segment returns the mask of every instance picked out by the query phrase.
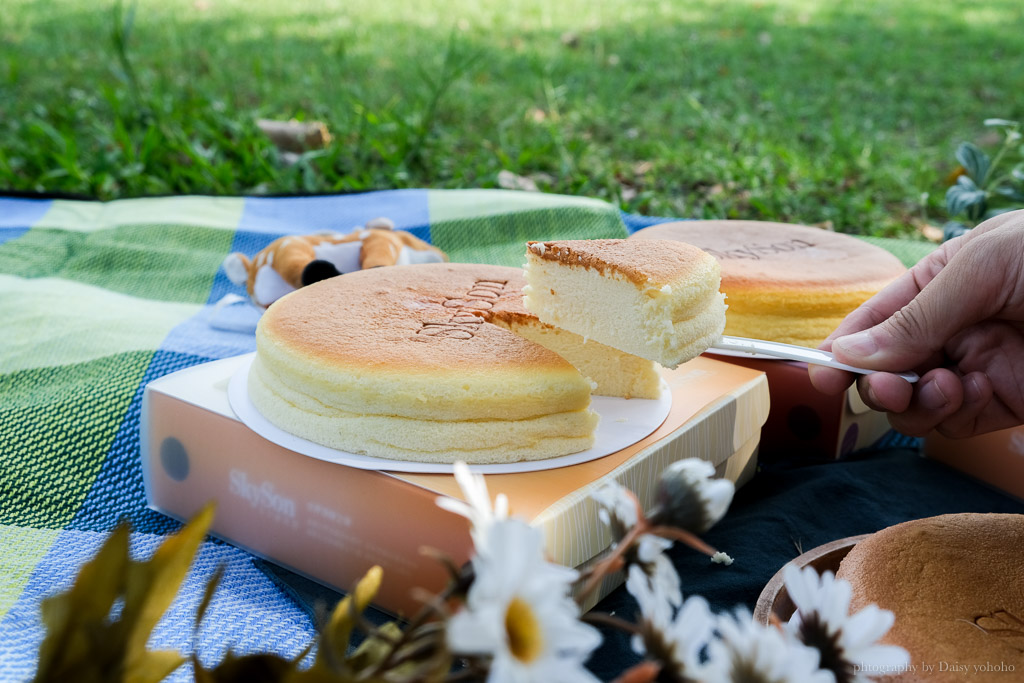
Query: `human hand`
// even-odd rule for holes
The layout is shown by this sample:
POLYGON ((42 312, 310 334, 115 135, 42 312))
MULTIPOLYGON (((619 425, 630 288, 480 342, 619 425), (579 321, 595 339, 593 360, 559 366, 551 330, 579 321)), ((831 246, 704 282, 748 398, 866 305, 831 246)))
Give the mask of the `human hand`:
MULTIPOLYGON (((946 243, 845 318, 820 347, 832 351, 838 361, 880 371, 860 378, 857 386, 863 400, 874 409, 888 412, 891 425, 904 434, 920 437, 935 429, 947 437, 959 438, 1024 424, 1024 211, 1016 211, 991 218, 963 236, 946 243), (916 370, 922 379, 912 385, 891 372, 916 370)), ((839 394, 854 381, 851 373, 820 366, 809 367, 811 384, 824 393, 839 394)))

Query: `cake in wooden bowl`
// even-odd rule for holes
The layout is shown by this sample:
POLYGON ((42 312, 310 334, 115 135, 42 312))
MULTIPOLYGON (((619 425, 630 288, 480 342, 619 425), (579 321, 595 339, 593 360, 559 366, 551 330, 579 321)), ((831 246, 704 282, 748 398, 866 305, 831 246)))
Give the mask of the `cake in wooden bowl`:
POLYGON ((1001 683, 1024 678, 1024 515, 956 513, 905 522, 871 534, 852 548, 842 561, 836 576, 852 584, 851 613, 873 603, 894 613, 896 622, 880 642, 906 648, 913 666, 905 671, 883 679, 895 683, 922 682, 943 683, 970 681, 1001 683))

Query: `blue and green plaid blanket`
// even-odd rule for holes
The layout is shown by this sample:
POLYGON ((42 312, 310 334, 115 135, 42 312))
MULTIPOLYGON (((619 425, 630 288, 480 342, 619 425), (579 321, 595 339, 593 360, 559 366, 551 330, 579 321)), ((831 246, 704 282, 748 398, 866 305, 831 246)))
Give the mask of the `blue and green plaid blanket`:
MULTIPOLYGON (((380 215, 444 250, 453 261, 520 265, 526 239, 622 237, 646 223, 597 200, 518 192, 407 190, 336 196, 273 198, 176 197, 101 202, 0 198, 0 680, 23 680, 32 675, 43 630, 39 614, 40 599, 68 586, 79 568, 120 520, 132 522, 134 550, 144 557, 178 524, 146 508, 139 462, 139 419, 143 387, 156 377, 204 362, 255 350, 253 333, 210 324, 224 295, 245 293, 226 278, 220 263, 229 252, 255 253, 278 236, 332 230, 347 232, 380 215)), ((296 654, 310 641, 314 629, 308 617, 238 549, 211 540, 203 546, 181 595, 154 634, 151 647, 189 652, 192 646, 192 618, 206 581, 219 563, 227 563, 227 572, 205 621, 198 647, 201 660, 217 662, 228 649, 296 654)))
MULTIPOLYGON (((591 199, 518 192, 401 190, 338 196, 267 198, 174 197, 97 202, 0 197, 0 681, 30 679, 44 633, 39 612, 40 599, 69 586, 79 568, 121 519, 132 522, 134 553, 146 557, 178 524, 146 507, 139 461, 139 418, 143 389, 152 379, 194 365, 255 350, 253 333, 211 323, 225 294, 245 294, 226 278, 220 263, 229 252, 255 253, 279 236, 328 230, 349 231, 380 215, 443 249, 453 261, 520 265, 526 239, 625 237, 636 229, 667 220, 626 215, 607 203, 591 199)), ((242 550, 210 540, 203 545, 180 596, 155 632, 150 647, 191 652, 194 645, 202 661, 213 664, 229 650, 297 655, 315 635, 310 618, 242 550), (195 643, 191 621, 208 579, 220 563, 228 567, 195 643)), ((191 677, 187 666, 173 676, 178 681, 191 677)))

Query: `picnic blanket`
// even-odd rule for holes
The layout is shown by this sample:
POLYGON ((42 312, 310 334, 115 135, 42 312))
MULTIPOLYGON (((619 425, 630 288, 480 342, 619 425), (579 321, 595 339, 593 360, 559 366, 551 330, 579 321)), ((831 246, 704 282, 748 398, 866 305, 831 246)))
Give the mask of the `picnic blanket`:
MULTIPOLYGON (((520 266, 525 240, 624 237, 641 227, 674 219, 631 216, 604 202, 587 198, 493 190, 400 190, 348 195, 303 197, 168 197, 101 202, 0 196, 0 681, 30 679, 44 631, 39 617, 39 600, 69 586, 78 570, 121 519, 132 522, 132 551, 144 557, 180 525, 146 507, 139 461, 139 417, 143 389, 152 379, 197 364, 255 350, 251 328, 216 323, 224 296, 245 293, 228 280, 220 264, 230 251, 254 253, 279 236, 328 230, 349 231, 380 215, 441 248, 455 261, 520 266)), ((301 602, 241 549, 210 539, 202 545, 182 592, 153 635, 151 647, 197 653, 202 661, 213 664, 229 650, 297 655, 314 637, 314 625, 301 602), (227 568, 196 643, 193 639, 192 619, 208 578, 221 563, 227 568)), ((877 240, 910 264, 930 248, 924 244, 877 240)), ((190 680, 188 665, 174 674, 172 680, 190 680)))

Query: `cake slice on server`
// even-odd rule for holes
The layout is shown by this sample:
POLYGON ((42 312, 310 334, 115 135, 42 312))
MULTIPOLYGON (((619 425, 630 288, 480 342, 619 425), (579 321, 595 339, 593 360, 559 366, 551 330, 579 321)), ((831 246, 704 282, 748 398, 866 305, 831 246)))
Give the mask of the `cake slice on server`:
POLYGON ((529 242, 526 251, 524 305, 543 322, 634 355, 651 360, 672 368, 703 353, 720 338, 725 326, 725 295, 719 291, 721 277, 719 264, 714 257, 700 249, 684 243, 666 240, 628 241, 624 239, 529 242))

